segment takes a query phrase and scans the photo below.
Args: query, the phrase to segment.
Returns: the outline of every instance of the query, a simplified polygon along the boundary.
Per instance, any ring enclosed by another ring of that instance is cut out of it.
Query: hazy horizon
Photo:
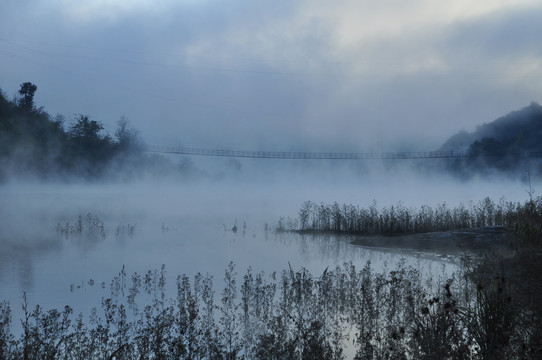
[[[345,1],[330,3],[323,1],[280,1],[271,3],[200,1],[116,1],[65,2],[4,1],[0,6],[0,49],[0,87],[10,98],[16,94],[20,84],[29,81],[39,86],[34,102],[52,115],[63,114],[69,124],[75,114],[83,114],[102,123],[111,135],[120,117],[125,116],[145,137],[197,147],[279,151],[423,151],[436,149],[450,136],[461,130],[474,131],[475,127],[542,99],[542,91],[538,81],[542,76],[542,49],[538,41],[541,28],[542,5],[535,0],[512,1],[462,1],[446,4],[428,1],[400,2]]]

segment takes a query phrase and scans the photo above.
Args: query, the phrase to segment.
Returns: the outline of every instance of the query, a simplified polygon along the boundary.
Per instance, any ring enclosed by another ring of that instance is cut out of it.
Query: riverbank
[[[366,247],[388,248],[393,249],[425,251],[432,251],[438,253],[455,254],[459,254],[465,251],[473,251],[504,250],[510,247],[513,240],[513,233],[501,227],[484,227],[480,228],[465,229],[450,231],[443,231],[414,234],[389,236],[355,236],[352,245]]]

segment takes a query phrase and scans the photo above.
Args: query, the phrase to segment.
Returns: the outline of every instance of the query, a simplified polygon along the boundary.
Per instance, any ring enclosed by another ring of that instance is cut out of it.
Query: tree
[[[99,175],[100,171],[103,170],[106,164],[111,158],[114,151],[114,145],[107,134],[103,135],[101,133],[104,129],[102,123],[94,120],[90,120],[88,116],[79,114],[76,118],[76,122],[69,128],[68,134],[72,141],[72,150],[71,155],[74,156],[74,160],[82,164],[79,160],[85,160],[89,162],[85,165],[88,172],[87,175],[94,176]]]
[[[98,122],[94,120],[90,120],[88,116],[80,114],[76,119],[76,123],[70,127],[69,132],[70,137],[75,138],[83,138],[89,140],[98,140],[103,138],[100,133],[104,128],[101,122]]]
[[[300,230],[308,230],[306,229],[310,226],[309,223],[309,217],[311,213],[313,207],[313,203],[310,201],[305,201],[302,205],[300,211],[299,209]]]
[[[20,85],[20,90],[17,92],[20,94],[21,98],[18,99],[17,103],[20,108],[26,111],[30,111],[34,110],[34,95],[37,89],[36,85],[30,82],[26,82]]]
[[[117,142],[121,150],[136,149],[141,147],[142,143],[137,130],[130,127],[129,120],[123,115],[117,123],[117,129],[114,134],[117,139]]]

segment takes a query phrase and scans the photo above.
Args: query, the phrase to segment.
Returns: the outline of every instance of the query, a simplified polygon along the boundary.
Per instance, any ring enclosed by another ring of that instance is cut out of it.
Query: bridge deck
[[[328,160],[361,160],[382,159],[386,160],[397,159],[428,159],[451,158],[459,158],[470,157],[466,153],[454,151],[407,152],[299,152],[277,151],[251,151],[237,150],[215,149],[208,149],[178,146],[148,145],[144,147],[143,151],[156,153],[175,154],[204,156],[272,159],[305,159]],[[515,155],[523,157],[542,157],[542,152],[528,152],[530,153],[505,154],[507,153],[491,155],[498,156]]]

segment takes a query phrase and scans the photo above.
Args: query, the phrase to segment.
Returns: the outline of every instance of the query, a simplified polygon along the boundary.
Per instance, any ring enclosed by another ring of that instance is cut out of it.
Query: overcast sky
[[[261,1],[249,0],[1,0],[0,8],[0,87],[10,98],[15,95],[21,83],[29,81],[37,85],[36,103],[51,115],[64,114],[69,122],[77,112],[102,122],[112,134],[117,121],[124,115],[147,138],[181,142],[189,146],[257,150],[358,151],[369,150],[433,150],[458,130],[473,131],[476,126],[528,105],[531,101],[542,102],[542,2],[538,0],[394,0],[308,1],[286,0]]]

